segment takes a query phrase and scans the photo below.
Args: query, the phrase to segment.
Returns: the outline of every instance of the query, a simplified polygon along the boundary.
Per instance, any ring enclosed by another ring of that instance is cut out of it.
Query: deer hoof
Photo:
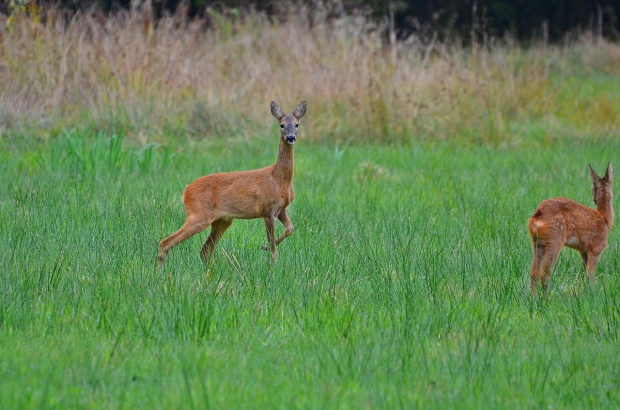
[[[268,251],[269,249],[269,245],[267,244],[264,245],[260,248],[265,251]]]
[[[166,255],[158,255],[157,258],[157,264],[158,268],[161,268],[163,265],[166,257],[164,256]]]

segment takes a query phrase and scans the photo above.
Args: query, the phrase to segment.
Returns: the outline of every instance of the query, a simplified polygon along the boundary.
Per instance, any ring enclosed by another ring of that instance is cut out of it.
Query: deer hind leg
[[[266,229],[268,245],[268,248],[271,252],[271,262],[275,262],[277,255],[276,251],[275,228],[275,217],[270,216],[264,218]]]
[[[533,297],[536,297],[538,284],[540,283],[545,294],[548,295],[549,291],[549,284],[552,271],[557,260],[558,255],[564,243],[553,244],[555,243],[542,244],[538,238],[534,237],[533,240],[533,258],[531,272],[531,288]]]
[[[537,290],[542,263],[544,258],[545,250],[545,246],[535,241],[533,243],[533,257],[531,271],[531,290],[534,298],[537,294]]]
[[[160,241],[158,249],[158,267],[162,266],[170,249],[184,241],[195,234],[204,231],[212,221],[199,216],[188,216],[183,226],[176,232]]]
[[[538,273],[538,279],[542,286],[545,296],[549,296],[549,285],[551,277],[552,272],[558,257],[559,253],[562,248],[564,244],[560,243],[561,244],[550,244],[545,246],[544,255]]]
[[[215,248],[217,244],[227,229],[229,228],[233,221],[232,219],[228,220],[220,219],[215,221],[211,225],[211,231],[200,252],[201,257],[205,265],[208,266],[212,256]]]

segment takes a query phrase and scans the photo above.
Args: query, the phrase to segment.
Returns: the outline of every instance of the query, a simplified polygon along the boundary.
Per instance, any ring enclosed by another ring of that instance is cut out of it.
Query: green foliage
[[[39,150],[35,156],[29,155],[24,158],[22,165],[30,168],[34,166],[47,172],[57,172],[69,166],[78,174],[94,174],[103,173],[107,175],[130,174],[136,171],[143,173],[149,172],[154,168],[158,170],[165,170],[174,156],[174,151],[171,145],[164,147],[159,143],[147,142],[142,148],[127,147],[124,143],[124,134],[114,134],[108,137],[102,132],[97,133],[93,136],[80,135],[79,130],[73,130],[64,132],[62,136],[57,137],[53,144],[45,151]]]
[[[620,323],[619,234],[615,226],[597,272],[597,284],[585,286],[578,254],[565,248],[554,271],[550,300],[531,300],[529,289],[530,244],[525,222],[542,198],[563,195],[592,206],[587,162],[598,168],[618,161],[618,139],[530,141],[517,147],[492,147],[436,142],[394,146],[300,142],[296,149],[295,199],[289,211],[296,232],[279,246],[279,258],[273,267],[260,247],[266,239],[262,220],[235,221],[221,241],[208,277],[197,253],[206,234],[197,235],[172,250],[162,271],[155,268],[157,242],[183,224],[184,212],[180,197],[184,186],[198,176],[212,172],[255,168],[273,162],[278,140],[264,136],[248,141],[223,136],[212,140],[178,143],[175,151],[150,145],[140,148],[120,134],[86,133],[74,129],[35,147],[32,141],[0,139],[0,255],[0,344],[0,408],[87,407],[343,408],[618,407],[620,394],[618,348]]]

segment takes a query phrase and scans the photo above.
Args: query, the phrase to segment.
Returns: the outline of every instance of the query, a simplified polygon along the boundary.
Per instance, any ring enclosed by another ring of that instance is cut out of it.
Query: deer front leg
[[[583,262],[583,268],[584,274],[583,278],[584,282],[588,276],[588,253],[585,251],[581,251],[579,252]]]
[[[268,245],[268,248],[271,252],[271,262],[275,262],[277,255],[276,251],[275,230],[275,216],[270,216],[264,218],[266,229]]]
[[[278,218],[283,225],[284,225],[285,229],[284,233],[279,237],[278,237],[276,241],[276,245],[277,245],[281,242],[287,237],[293,233],[294,229],[294,227],[292,223],[287,214],[286,209],[284,209],[278,216]]]
[[[587,253],[586,256],[587,259],[584,259],[585,268],[585,272],[588,279],[591,284],[594,283],[595,279],[595,270],[599,261],[600,257],[600,254],[595,256],[593,254]]]
[[[281,236],[276,239],[275,243],[277,246],[281,242],[287,237],[292,234],[294,230],[294,226],[290,220],[285,209],[278,216],[278,218],[285,228],[284,232]],[[261,248],[266,251],[270,249],[268,244],[266,244]]]

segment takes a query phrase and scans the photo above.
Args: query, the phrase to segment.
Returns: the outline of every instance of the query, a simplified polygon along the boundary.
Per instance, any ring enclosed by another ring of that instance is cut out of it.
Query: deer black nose
[[[294,143],[296,141],[296,137],[293,135],[288,135],[286,138],[286,142],[289,143]]]

